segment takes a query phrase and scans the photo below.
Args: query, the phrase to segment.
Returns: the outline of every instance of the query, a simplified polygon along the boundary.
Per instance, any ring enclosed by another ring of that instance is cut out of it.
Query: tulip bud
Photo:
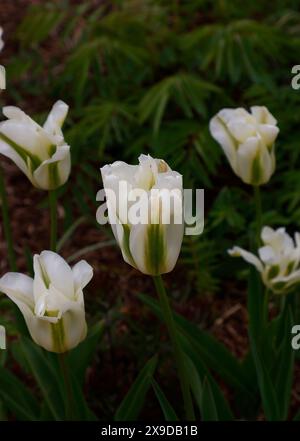
[[[251,108],[251,114],[242,108],[232,109],[224,109],[211,119],[210,124],[210,131],[214,139],[219,142],[233,170],[245,183],[257,186],[267,183],[275,170],[275,164],[274,143],[279,131],[276,120],[271,114],[266,107],[255,106]]]
[[[266,226],[262,229],[261,236],[263,246],[258,250],[259,258],[255,255],[239,247],[235,247],[227,252],[232,256],[239,256],[249,263],[255,266],[261,274],[264,285],[276,294],[288,294],[300,281],[300,234],[296,232],[294,241],[286,232],[284,228],[280,228],[276,230]]]
[[[121,249],[124,260],[131,265],[145,274],[152,275],[157,275],[170,272],[175,266],[181,247],[184,229],[182,211],[183,200],[182,195],[182,176],[173,170],[162,160],[154,159],[149,155],[140,155],[139,160],[139,165],[134,166],[118,161],[110,165],[104,166],[101,170],[104,188],[105,188],[109,219],[115,238]],[[137,221],[129,214],[134,204],[129,200],[133,200],[135,195],[140,195],[141,211],[146,208],[147,214],[143,221]],[[127,185],[128,195],[123,190],[122,183]],[[130,215],[125,217],[124,213]],[[121,210],[122,205],[125,210]]]
[[[83,289],[89,282],[94,274],[92,268],[86,261],[82,260],[71,269],[62,257],[51,251],[44,251],[39,255],[34,255],[34,279],[19,273],[7,273],[0,280],[0,290],[4,293],[18,306],[24,317],[31,336],[35,343],[52,352],[63,353],[75,347],[86,337],[87,329],[84,304]]]
[[[54,105],[46,121],[42,127],[36,123],[20,109],[16,107],[10,106],[3,108],[3,113],[8,119],[0,124],[0,153],[9,158],[22,170],[35,187],[45,190],[53,190],[63,185],[69,177],[71,165],[70,150],[70,146],[65,143],[61,128],[68,111],[68,107],[63,101],[57,101]]]

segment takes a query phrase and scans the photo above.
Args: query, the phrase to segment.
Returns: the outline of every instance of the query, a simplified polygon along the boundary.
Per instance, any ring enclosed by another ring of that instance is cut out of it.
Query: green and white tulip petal
[[[74,348],[86,337],[87,329],[83,293],[83,289],[93,277],[92,267],[85,261],[81,261],[71,268],[62,257],[51,251],[44,251],[39,255],[34,255],[34,279],[19,273],[7,273],[0,280],[0,291],[6,294],[19,308],[23,315],[32,339],[39,345],[50,352],[62,353]]]
[[[177,207],[179,213],[183,211],[182,176],[173,170],[161,159],[155,159],[150,156],[143,155],[139,156],[139,165],[131,165],[118,161],[110,165],[104,166],[101,170],[104,188],[106,191],[109,220],[115,237],[120,247],[124,260],[131,265],[145,274],[152,275],[158,275],[172,271],[177,261],[182,242],[184,230],[183,216],[175,221],[174,213]],[[130,218],[125,219],[119,208],[119,203],[126,203],[127,213],[133,205],[120,190],[119,183],[124,180],[128,186],[128,193],[133,194],[142,190],[146,198],[145,202],[148,208],[148,216],[146,222],[133,223]],[[172,200],[169,223],[162,221],[164,211],[167,209],[169,191],[172,191]],[[110,197],[107,190],[113,190],[116,196],[115,201]]]
[[[274,144],[279,132],[276,119],[271,114],[265,106],[253,106],[250,113],[243,108],[231,109],[224,109],[218,112],[210,121],[210,131],[213,137],[221,146],[235,174],[241,178],[245,183],[257,186],[267,183],[275,170],[275,159]]]
[[[63,101],[57,101],[54,105],[43,127],[39,125],[34,121],[20,109],[12,106],[3,107],[3,114],[8,118],[4,122],[0,123],[0,153],[9,158],[16,164],[32,183],[35,187],[45,190],[53,190],[61,186],[67,181],[70,174],[71,167],[70,146],[66,144],[61,129],[69,108]]]
[[[261,235],[263,246],[259,248],[257,256],[237,246],[228,251],[231,256],[236,257],[241,257],[250,264],[254,265],[261,274],[265,286],[277,294],[285,294],[290,292],[296,285],[300,283],[300,234],[296,232],[294,240],[287,234],[284,228],[274,230],[266,225],[262,230]]]

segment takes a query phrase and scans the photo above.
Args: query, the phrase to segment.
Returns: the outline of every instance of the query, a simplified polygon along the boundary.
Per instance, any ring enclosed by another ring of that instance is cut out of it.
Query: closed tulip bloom
[[[104,166],[101,170],[104,188],[106,192],[109,218],[115,238],[121,249],[124,260],[131,265],[145,274],[152,275],[157,275],[170,272],[176,264],[181,247],[184,227],[182,218],[179,214],[180,220],[175,215],[175,211],[182,214],[182,176],[173,170],[162,160],[153,158],[142,154],[139,158],[139,165],[131,165],[118,161],[112,164]],[[130,210],[130,203],[126,199],[125,194],[121,194],[119,185],[121,181],[128,185],[129,195],[142,190],[144,195],[148,211],[146,222],[134,223],[129,217],[125,219],[119,209],[119,202],[123,201]],[[163,213],[167,212],[169,191],[172,192],[169,223],[163,221]],[[116,197],[116,203],[111,199],[107,190],[113,190]]]
[[[92,268],[86,261],[82,260],[71,269],[64,259],[52,251],[44,251],[39,255],[34,255],[34,278],[18,273],[8,273],[0,279],[0,291],[6,294],[18,307],[23,315],[32,339],[39,345],[50,352],[62,353],[74,348],[86,337],[87,329],[84,304],[83,289],[89,282],[94,274]]]
[[[276,119],[271,114],[265,106],[253,106],[250,113],[243,108],[231,109],[223,109],[210,120],[210,131],[213,137],[221,146],[233,170],[245,183],[257,186],[267,183],[275,170],[275,162],[274,143],[279,132]]]
[[[277,294],[285,294],[291,291],[296,285],[300,283],[300,234],[296,232],[294,240],[286,233],[284,228],[280,228],[276,230],[266,226],[262,229],[261,236],[263,246],[258,251],[259,257],[239,247],[234,247],[228,252],[232,256],[241,256],[244,260],[253,265],[261,274],[265,286]]]
[[[25,174],[35,187],[45,190],[53,190],[59,187],[65,183],[69,177],[71,165],[70,150],[70,146],[65,143],[61,128],[68,111],[68,107],[63,101],[56,101],[43,126],[39,125],[28,116],[20,109],[16,107],[10,106],[3,108],[3,113],[8,119],[0,124],[0,153],[11,159]]]

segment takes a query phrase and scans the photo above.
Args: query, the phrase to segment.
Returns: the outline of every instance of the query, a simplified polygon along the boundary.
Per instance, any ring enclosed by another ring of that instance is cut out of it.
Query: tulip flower
[[[239,256],[249,263],[255,266],[257,270],[261,273],[262,279],[266,287],[276,294],[285,294],[291,291],[300,281],[300,233],[296,233],[294,240],[286,233],[284,227],[274,230],[266,225],[262,230],[261,235],[263,246],[258,250],[259,258],[255,255],[239,247],[234,247],[228,252],[232,256]]]
[[[265,106],[255,106],[251,108],[251,113],[242,108],[232,109],[223,109],[210,120],[210,131],[213,137],[221,146],[233,170],[245,183],[257,186],[267,183],[275,170],[275,164],[274,143],[279,131],[276,120],[271,114]]]
[[[39,345],[50,352],[62,353],[75,347],[86,337],[87,329],[84,304],[83,289],[89,282],[93,275],[92,267],[84,260],[80,261],[71,269],[62,257],[51,251],[44,251],[39,255],[34,255],[34,278],[18,273],[7,273],[0,280],[0,290],[8,296],[18,307],[23,315],[32,339]]]
[[[175,219],[175,211],[182,212],[182,176],[173,170],[162,160],[154,159],[150,156],[143,155],[139,156],[139,165],[131,165],[118,161],[101,168],[103,183],[106,194],[109,218],[115,238],[121,249],[124,260],[131,265],[145,274],[152,275],[157,275],[170,272],[174,267],[178,258],[182,242],[184,228],[182,216],[178,222]],[[120,184],[126,182],[129,196],[142,191],[145,198],[145,204],[149,210],[146,222],[135,222],[129,218],[125,219],[123,214],[119,208],[120,202],[126,205],[126,209],[130,209],[131,205],[122,189]],[[163,214],[168,204],[168,192],[172,192],[173,202],[170,212],[170,223],[163,222]],[[116,196],[116,203],[108,190],[112,190]]]
[[[46,121],[42,127],[35,122],[20,109],[12,106],[3,107],[3,113],[8,119],[0,123],[0,153],[9,158],[19,167],[32,183],[35,187],[45,190],[53,190],[59,187],[65,183],[69,177],[71,165],[70,152],[70,146],[65,143],[61,128],[68,111],[68,107],[63,101],[57,101],[48,116]]]

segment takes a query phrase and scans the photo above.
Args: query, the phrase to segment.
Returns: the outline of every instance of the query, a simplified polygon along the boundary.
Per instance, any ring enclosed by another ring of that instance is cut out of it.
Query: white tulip
[[[239,256],[249,263],[255,266],[261,274],[265,286],[277,294],[284,294],[289,292],[294,288],[296,284],[300,283],[300,234],[296,232],[294,240],[285,232],[285,228],[280,228],[276,230],[266,226],[262,229],[261,236],[263,246],[258,250],[259,258],[255,255],[239,247],[235,247],[227,252],[232,256]]]
[[[162,160],[153,158],[142,154],[139,158],[139,165],[129,165],[124,162],[117,161],[110,165],[104,166],[101,170],[104,188],[106,193],[109,218],[115,238],[120,247],[125,261],[145,274],[152,275],[157,275],[170,272],[176,264],[182,243],[184,228],[182,217],[182,176],[173,170]],[[129,211],[132,206],[125,194],[120,194],[120,181],[127,184],[129,197],[142,191],[148,215],[145,222],[133,222],[131,218],[125,219],[123,214],[119,209],[120,200]],[[171,202],[169,222],[163,220],[168,210],[168,198],[171,192],[173,198]],[[111,198],[108,190],[113,190],[116,197],[116,202]],[[181,213],[178,217],[174,212]]]
[[[34,255],[34,278],[18,273],[7,273],[0,280],[0,290],[4,293],[18,306],[24,317],[31,336],[35,343],[52,352],[61,353],[69,350],[75,347],[86,337],[87,329],[84,304],[83,289],[89,282],[93,275],[92,267],[84,260],[80,261],[71,269],[64,259],[52,251],[44,251],[39,255]]]
[[[251,108],[251,114],[242,108],[232,109],[223,109],[210,120],[210,131],[214,139],[219,142],[234,172],[246,183],[256,186],[267,183],[275,170],[275,162],[274,143],[279,132],[276,119],[271,114],[265,106],[255,106]]]
[[[57,101],[48,116],[46,121],[42,127],[35,122],[20,109],[16,107],[10,106],[3,108],[3,113],[8,119],[0,124],[0,153],[11,159],[25,174],[35,187],[45,190],[52,190],[58,188],[66,182],[69,176],[71,167],[70,146],[65,143],[61,129],[69,108],[63,101]]]

